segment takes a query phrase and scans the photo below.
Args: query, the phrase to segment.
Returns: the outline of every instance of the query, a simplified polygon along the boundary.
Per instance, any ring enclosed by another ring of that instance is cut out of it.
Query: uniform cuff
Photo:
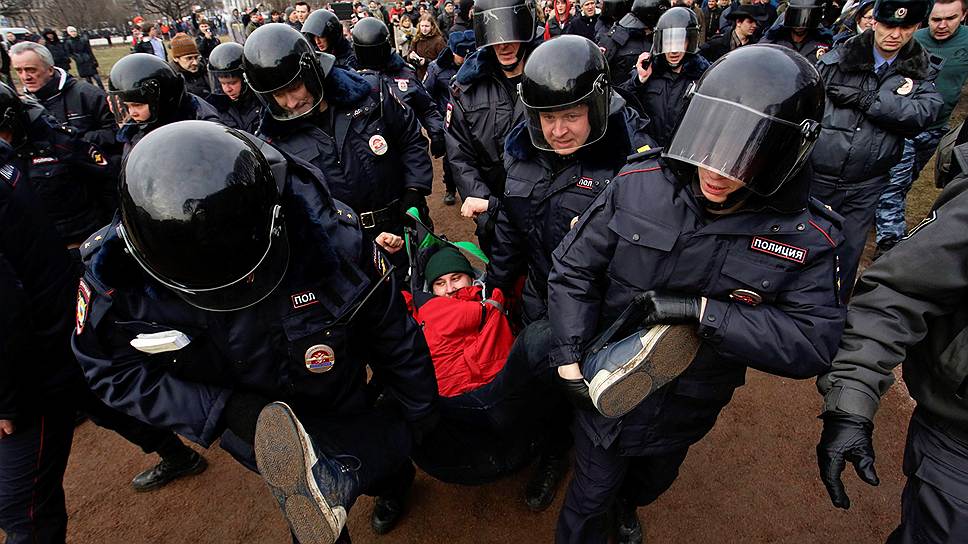
[[[725,331],[725,323],[730,304],[720,301],[707,298],[705,309],[700,319],[699,326],[699,334],[702,339],[708,342],[715,343],[722,341]]]
[[[873,397],[862,390],[844,387],[835,387],[828,392],[824,399],[824,413],[838,411],[861,416],[873,421],[876,412],[879,406],[879,399]]]
[[[582,355],[580,347],[575,344],[567,344],[556,347],[549,353],[549,363],[551,367],[559,367],[581,361]]]

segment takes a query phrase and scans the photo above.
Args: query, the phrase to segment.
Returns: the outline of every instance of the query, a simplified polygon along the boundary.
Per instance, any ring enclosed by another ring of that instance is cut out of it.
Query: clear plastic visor
[[[134,124],[141,127],[146,126],[154,121],[156,105],[152,99],[145,103],[145,111],[135,107],[129,108],[127,103],[141,103],[126,99],[124,91],[109,91],[107,94],[107,101],[109,109],[113,113],[115,121],[119,127],[128,124]],[[134,119],[135,115],[139,119]]]
[[[750,191],[768,197],[800,169],[813,146],[819,126],[815,121],[807,120],[801,125],[773,117],[727,100],[695,94],[691,99],[686,112],[664,156],[710,170],[745,185]]]
[[[695,53],[698,51],[699,39],[699,29],[673,28],[664,29],[656,30],[653,37],[653,44],[652,53],[655,55],[667,53]]]
[[[535,28],[535,21],[534,14],[528,6],[524,5],[490,9],[473,13],[473,27],[478,48],[504,43],[514,43],[529,42],[534,38]]]
[[[818,26],[823,13],[821,7],[789,7],[783,14],[784,19],[783,26],[790,28],[815,28]]]
[[[269,295],[280,283],[287,270],[290,250],[280,205],[273,207],[273,212],[270,228],[269,243],[263,255],[251,270],[238,279],[219,286],[202,288],[187,286],[167,279],[155,271],[141,256],[130,241],[123,224],[118,224],[117,231],[126,246],[127,252],[150,276],[193,306],[212,311],[234,311],[254,305]]]
[[[262,90],[256,89],[246,75],[245,82],[257,95],[267,108],[271,116],[277,120],[284,121],[300,118],[317,110],[323,99],[323,81],[318,71],[306,66],[304,62],[300,62],[300,68],[290,80],[275,88]]]

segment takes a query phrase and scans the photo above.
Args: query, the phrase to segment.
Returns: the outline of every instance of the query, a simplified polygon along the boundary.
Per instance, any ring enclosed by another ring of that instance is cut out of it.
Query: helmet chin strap
[[[526,55],[524,44],[523,42],[516,53],[516,58],[515,62],[509,65],[500,64],[502,70],[506,72],[511,72],[515,70],[518,66],[524,59]]]

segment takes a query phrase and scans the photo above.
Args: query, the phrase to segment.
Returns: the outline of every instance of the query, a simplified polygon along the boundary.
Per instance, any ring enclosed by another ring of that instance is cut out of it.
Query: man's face
[[[132,102],[124,102],[124,104],[127,109],[131,119],[137,122],[147,122],[151,116],[150,107],[148,104]]]
[[[196,73],[199,69],[199,65],[200,55],[196,53],[197,54],[190,54],[181,56],[175,58],[176,63],[184,70],[191,73]]]
[[[504,66],[510,66],[515,64],[518,60],[517,55],[521,45],[520,43],[504,43],[502,44],[495,44],[493,47],[499,63]]]
[[[730,5],[731,1],[729,0],[717,0],[717,6],[722,9],[724,9]]]
[[[76,29],[71,29],[73,30],[68,30],[68,35],[72,37],[77,37],[78,35],[78,33]]]
[[[368,3],[369,10],[372,12],[373,12],[377,11],[377,7],[378,7],[376,2],[371,1],[371,2]]]
[[[694,0],[679,0],[673,5],[690,8],[691,9],[694,3]]]
[[[232,101],[238,100],[242,92],[243,86],[242,88],[243,82],[241,78],[234,76],[219,76],[218,79],[223,93],[229,97]]]
[[[595,12],[595,1],[586,1],[581,5],[581,9],[583,14],[588,17],[594,16]]]
[[[591,129],[588,117],[588,104],[580,104],[563,110],[548,112],[539,112],[539,118],[543,136],[558,155],[565,155],[572,153],[585,143],[588,139]]]
[[[293,116],[297,116],[307,113],[313,106],[315,100],[312,94],[306,87],[302,81],[297,81],[289,85],[272,93],[277,104],[288,112]]]
[[[685,53],[683,52],[677,52],[673,53],[665,53],[665,57],[668,64],[673,67],[678,66],[682,61],[684,57]]]
[[[157,29],[154,27],[152,27],[149,31],[149,38],[155,38],[157,35]]]
[[[405,11],[410,12],[414,11],[413,10],[413,5],[411,4],[406,4],[405,7]]]
[[[728,196],[744,186],[744,184],[723,176],[718,173],[699,166],[698,171],[700,189],[704,197],[708,200],[715,203],[721,203],[726,201]]]
[[[260,24],[264,22],[264,18],[260,11],[256,13],[251,17],[258,23]]]
[[[327,52],[329,48],[328,45],[328,38],[321,36],[314,36],[314,41],[317,47],[320,51]]]
[[[305,22],[305,21],[308,16],[310,12],[308,5],[296,5],[294,10],[297,15],[297,19],[301,22]]]
[[[27,90],[32,93],[37,91],[47,84],[54,75],[54,70],[52,66],[47,66],[35,52],[29,50],[19,54],[12,55],[11,62],[13,68],[24,85]]]
[[[736,29],[737,33],[743,37],[747,37],[752,36],[755,32],[757,28],[757,24],[755,20],[750,18],[744,18],[736,21]]]
[[[210,28],[208,24],[207,23],[203,23],[199,25],[199,31],[203,34],[207,34],[210,32]]]
[[[944,41],[951,37],[957,30],[959,25],[965,14],[961,1],[955,1],[955,2],[944,4],[935,3],[933,8],[929,16],[929,32],[934,39],[940,41]]]
[[[895,54],[911,40],[915,31],[919,28],[919,24],[908,25],[904,26],[892,26],[881,22],[875,21],[873,26],[875,46],[883,53],[891,55]]]
[[[458,290],[472,285],[473,280],[467,273],[456,272],[443,275],[434,281],[432,285],[433,294],[437,296],[452,297]]]
[[[454,10],[454,6],[451,4],[445,4],[444,9],[444,11],[448,14],[452,14]]]

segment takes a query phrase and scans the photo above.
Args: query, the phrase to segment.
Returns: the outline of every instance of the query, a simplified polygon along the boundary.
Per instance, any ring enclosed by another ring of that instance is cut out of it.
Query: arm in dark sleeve
[[[906,137],[912,137],[922,132],[924,128],[935,122],[943,109],[943,100],[937,91],[933,80],[918,82],[910,95],[903,95],[897,94],[896,89],[883,87],[878,91],[877,96],[866,111],[866,115],[876,124],[886,129],[900,134]]]
[[[841,411],[873,419],[881,398],[894,382],[893,369],[905,360],[908,349],[922,340],[928,332],[929,321],[952,312],[963,303],[968,280],[968,192],[964,191],[966,181],[949,186],[941,197],[960,192],[935,210],[910,236],[877,261],[861,276],[850,304],[845,331],[830,372],[820,377],[816,385],[825,398],[825,411]],[[963,383],[968,376],[951,377]]]
[[[383,107],[382,111],[386,125],[395,145],[401,150],[399,155],[401,164],[399,165],[403,172],[404,187],[418,190],[424,194],[430,194],[432,189],[433,171],[427,141],[422,134],[413,110],[405,106],[387,91],[383,101]]]
[[[186,381],[171,375],[166,369],[174,358],[188,358],[187,364],[205,365],[213,354],[203,346],[191,344],[177,351],[151,355],[136,350],[128,343],[136,334],[120,329],[115,323],[136,321],[130,316],[120,315],[112,305],[110,298],[100,293],[93,293],[89,306],[90,318],[80,334],[75,333],[72,339],[72,347],[93,392],[108,405],[153,426],[169,429],[205,447],[210,446],[223,430],[222,413],[231,390],[225,388]]]
[[[827,370],[833,358],[843,328],[845,309],[838,303],[838,283],[836,279],[836,257],[834,246],[825,251],[818,248],[809,250],[813,254],[806,267],[796,272],[796,279],[786,291],[779,293],[774,301],[753,306],[739,302],[708,299],[699,327],[700,335],[720,353],[732,359],[746,361],[749,366],[768,373],[795,378],[813,377]]]
[[[449,95],[442,96],[436,83],[439,72],[439,65],[435,62],[431,62],[428,67],[423,80],[423,85],[428,94],[437,107],[439,113],[442,110],[441,105],[445,103],[449,99]],[[443,116],[441,116],[441,130],[443,130]]]
[[[499,288],[507,292],[511,292],[511,282],[525,272],[526,264],[527,240],[526,233],[511,221],[503,205],[498,208],[494,232],[495,241],[493,245],[487,272],[487,281],[489,285]]]
[[[551,366],[561,366],[580,361],[585,344],[593,338],[597,331],[601,307],[605,294],[606,270],[613,257],[618,236],[607,226],[615,212],[615,185],[613,181],[592,203],[562,241],[552,255],[552,268],[548,281],[548,312],[555,340],[554,347],[550,355]]]
[[[425,129],[433,141],[443,137],[443,118],[430,94],[423,84],[417,82],[412,92],[407,93],[407,105],[412,108],[417,115],[421,126]]]
[[[459,100],[451,99],[451,118],[445,132],[447,154],[457,188],[462,198],[474,197],[489,200],[493,199],[491,209],[495,206],[499,195],[493,195],[484,180],[478,162],[474,145],[475,136],[469,133],[469,129]]]
[[[407,421],[415,421],[427,415],[434,409],[438,392],[434,369],[423,333],[408,311],[392,274],[377,289],[354,320],[360,329],[357,339],[368,352],[368,360],[375,374],[386,384],[403,407]]]
[[[29,321],[27,314],[28,300],[13,268],[7,260],[0,253],[0,300],[3,300],[3,309],[0,313],[0,419],[15,419],[18,415],[16,400],[19,385],[16,376],[16,369],[29,363],[23,359],[24,354],[19,340],[27,337],[28,333],[26,326]]]
[[[113,114],[108,107],[105,93],[93,85],[91,89],[86,89],[83,98],[85,112],[89,114],[93,125],[97,127],[85,133],[82,138],[86,141],[96,145],[106,153],[115,153],[118,149],[116,134],[118,128]]]

